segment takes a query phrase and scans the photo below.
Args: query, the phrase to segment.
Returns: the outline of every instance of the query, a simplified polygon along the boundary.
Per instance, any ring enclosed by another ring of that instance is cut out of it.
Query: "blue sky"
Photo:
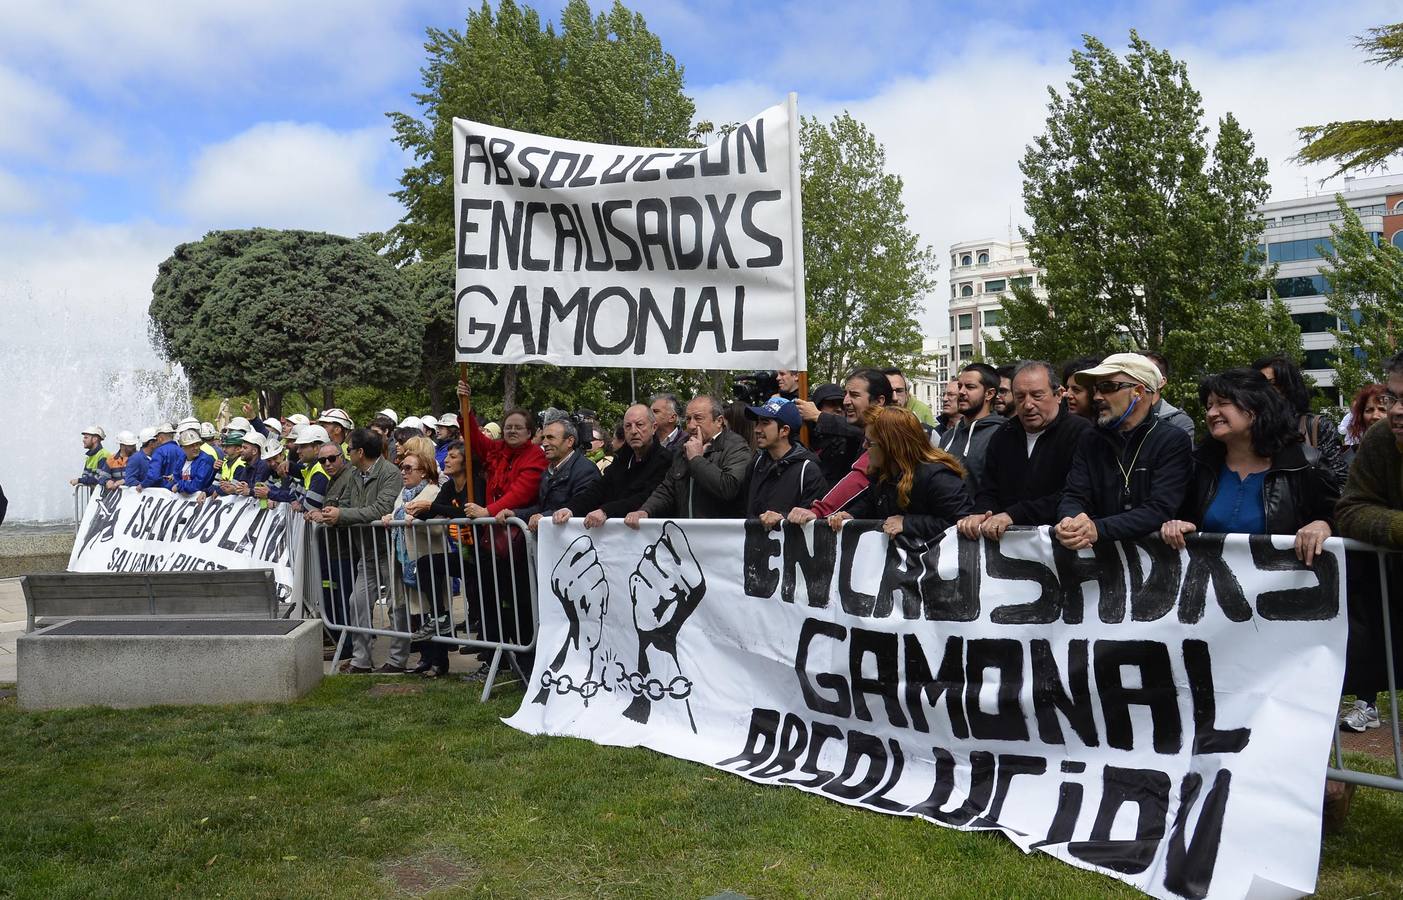
[[[313,227],[348,233],[387,228],[399,214],[389,193],[404,159],[390,141],[386,110],[412,110],[425,27],[460,27],[468,5],[427,0],[248,0],[243,3],[76,0],[12,0],[0,6],[0,199],[0,304],[31,296],[41,306],[80,292],[134,312],[144,308],[156,264],[177,243],[225,226]],[[1270,163],[1277,198],[1299,195],[1325,172],[1293,166],[1293,126],[1314,121],[1395,113],[1403,73],[1363,65],[1351,36],[1399,15],[1393,2],[1110,3],[716,2],[641,0],[634,4],[683,65],[701,118],[741,120],[796,89],[804,112],[827,117],[845,108],[868,123],[887,147],[889,167],[904,177],[911,222],[942,259],[951,242],[1005,234],[1020,222],[1018,158],[1043,121],[1047,85],[1065,80],[1067,56],[1088,31],[1119,47],[1131,27],[1188,62],[1211,119],[1230,109],[1252,130]],[[944,285],[932,296],[926,321],[942,323]],[[536,7],[554,17],[560,3],[542,1]]]

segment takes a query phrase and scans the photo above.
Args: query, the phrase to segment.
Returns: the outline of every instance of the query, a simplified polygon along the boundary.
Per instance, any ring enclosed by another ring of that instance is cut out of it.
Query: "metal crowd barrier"
[[[337,643],[331,666],[334,674],[356,636],[385,637],[400,643],[391,647],[407,662],[411,642],[439,645],[449,650],[468,648],[491,653],[481,700],[489,700],[504,658],[524,684],[529,677],[529,665],[524,672],[516,656],[533,652],[539,625],[535,565],[535,539],[523,520],[466,519],[404,520],[348,526],[314,526],[306,530],[300,558],[307,570],[301,574],[303,607],[318,612]],[[408,584],[404,575],[412,567],[415,584]]]
[[[1362,698],[1374,700],[1382,718],[1385,704],[1388,711],[1386,727],[1391,728],[1394,774],[1389,776],[1347,768],[1341,745],[1340,728],[1336,727],[1333,742],[1332,764],[1327,770],[1327,777],[1334,780],[1365,786],[1403,792],[1403,742],[1400,738],[1399,691],[1398,673],[1395,664],[1392,618],[1396,611],[1390,610],[1389,558],[1400,553],[1346,538],[1344,542],[1346,550],[1366,552],[1374,555],[1378,564],[1379,590],[1377,601],[1381,606],[1382,640],[1386,680],[1386,698]],[[1398,585],[1399,596],[1403,596],[1403,585]],[[1351,664],[1347,648],[1346,667]],[[1357,602],[1369,602],[1370,598],[1362,598]]]
[[[85,511],[94,493],[97,489],[96,485],[79,484],[74,486],[73,497],[74,523],[75,530],[81,524]]]

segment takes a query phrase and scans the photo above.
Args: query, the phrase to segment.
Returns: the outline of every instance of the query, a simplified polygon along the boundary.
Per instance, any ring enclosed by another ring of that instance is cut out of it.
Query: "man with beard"
[[[958,411],[961,417],[960,426],[939,437],[938,446],[956,457],[966,468],[966,482],[971,494],[978,494],[985,465],[987,447],[995,431],[1008,420],[994,411],[999,380],[996,370],[984,363],[971,363],[963,368],[958,376],[959,390]]]
[[[794,401],[803,421],[809,423],[811,442],[818,450],[824,477],[829,484],[836,485],[846,478],[863,452],[864,430],[864,415],[870,405],[888,405],[894,402],[892,386],[886,375],[875,369],[859,369],[846,378],[843,396],[843,414],[822,412],[814,402],[800,400]],[[865,468],[862,477],[865,485]]]
[[[1016,415],[1012,391],[1012,378],[1015,366],[1011,365],[997,367],[996,372],[999,378],[999,385],[997,391],[994,411],[1009,420]]]
[[[1056,514],[1073,456],[1082,436],[1092,427],[1088,420],[1068,414],[1061,406],[1061,385],[1053,366],[1043,361],[1024,361],[1014,368],[1011,380],[1016,416],[996,431],[988,444],[985,473],[974,503],[977,512],[958,521],[960,534],[972,539],[984,536],[998,540],[1010,525],[1050,525],[1056,523]]]
[[[1153,416],[1151,394],[1160,384],[1161,374],[1151,361],[1137,353],[1118,353],[1107,357],[1101,365],[1076,373],[1076,380],[1091,391],[1097,427],[1086,433],[1077,447],[1058,509],[1054,537],[1069,550],[1081,550],[1100,540],[1129,540],[1157,533],[1164,522],[1176,517],[1189,479],[1192,445],[1184,431]]]
[[[614,453],[613,460],[604,470],[601,477],[570,498],[567,504],[555,510],[552,519],[557,524],[564,524],[573,516],[585,514],[585,528],[597,528],[610,518],[623,516],[640,509],[668,471],[672,462],[672,455],[657,439],[654,412],[640,402],[626,409],[623,423],[624,445]]]

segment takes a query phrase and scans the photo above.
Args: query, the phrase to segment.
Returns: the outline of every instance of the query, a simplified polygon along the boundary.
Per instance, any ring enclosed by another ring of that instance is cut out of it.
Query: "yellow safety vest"
[[[226,458],[220,465],[219,469],[220,473],[219,478],[220,481],[235,481],[240,469],[246,465],[245,460],[241,457],[235,457],[231,458]]]

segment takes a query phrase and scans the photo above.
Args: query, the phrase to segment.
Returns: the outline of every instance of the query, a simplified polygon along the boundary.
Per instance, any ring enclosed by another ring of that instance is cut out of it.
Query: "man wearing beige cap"
[[[1101,540],[1127,540],[1157,533],[1163,523],[1175,517],[1185,491],[1190,470],[1191,441],[1182,429],[1161,422],[1152,412],[1153,398],[1163,378],[1158,368],[1146,357],[1131,352],[1109,355],[1100,365],[1076,373],[1073,378],[1090,390],[1097,427],[1086,433],[1074,453],[1053,536],[1066,548],[1079,551]]]

